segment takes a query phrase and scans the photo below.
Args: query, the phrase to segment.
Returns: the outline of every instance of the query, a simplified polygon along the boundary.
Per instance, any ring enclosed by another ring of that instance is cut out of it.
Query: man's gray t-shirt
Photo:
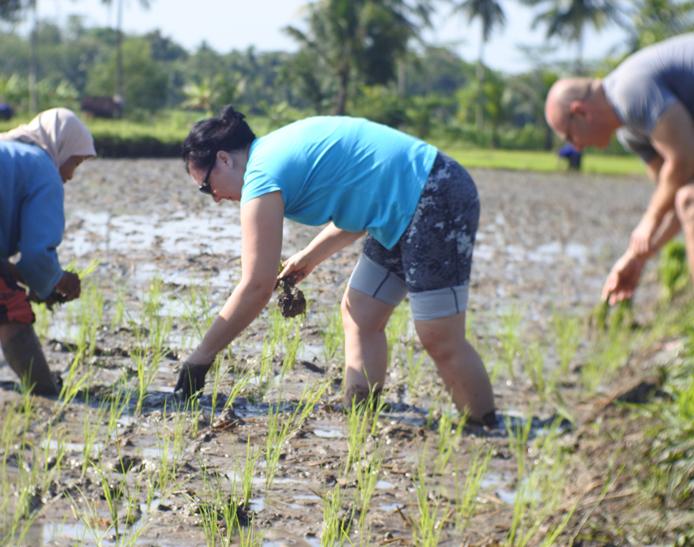
[[[617,137],[624,146],[639,155],[644,161],[648,162],[658,155],[652,144],[650,136],[660,117],[676,100],[682,104],[694,119],[694,32],[675,37],[642,49],[629,57],[603,79],[603,84],[607,98],[624,125],[617,132]]]

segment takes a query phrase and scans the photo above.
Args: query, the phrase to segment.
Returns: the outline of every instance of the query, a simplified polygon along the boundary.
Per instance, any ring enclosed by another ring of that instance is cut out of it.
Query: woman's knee
[[[464,320],[463,316],[455,317],[429,321],[416,321],[415,326],[419,339],[425,349],[432,358],[438,362],[446,361],[450,356],[455,355],[461,343],[465,343],[465,335]]]
[[[677,215],[681,223],[686,224],[684,223],[690,224],[694,223],[694,183],[690,183],[680,188],[675,195],[675,206]]]
[[[344,295],[341,304],[341,311],[344,330],[374,332],[383,332],[385,328],[393,308],[365,294],[360,293],[352,289],[348,289]]]

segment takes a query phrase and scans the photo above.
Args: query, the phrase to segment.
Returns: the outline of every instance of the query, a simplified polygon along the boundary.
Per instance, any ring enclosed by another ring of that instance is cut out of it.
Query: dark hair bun
[[[225,105],[222,109],[218,117],[223,121],[230,124],[244,120],[245,116],[241,113],[235,110],[232,105]]]
[[[222,109],[218,117],[210,118],[196,122],[191,129],[183,144],[182,151],[182,156],[187,169],[191,163],[199,168],[208,168],[214,161],[218,150],[232,151],[247,148],[256,137],[248,125],[243,114],[237,111],[230,105],[226,105]]]

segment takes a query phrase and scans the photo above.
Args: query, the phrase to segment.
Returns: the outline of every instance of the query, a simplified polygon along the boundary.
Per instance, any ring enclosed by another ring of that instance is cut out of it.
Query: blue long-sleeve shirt
[[[64,228],[64,196],[63,183],[57,168],[48,155],[39,147],[14,141],[0,141],[0,259],[6,259],[20,252],[21,258],[17,267],[25,282],[41,298],[48,297],[64,273],[59,262],[56,250],[62,239]]]

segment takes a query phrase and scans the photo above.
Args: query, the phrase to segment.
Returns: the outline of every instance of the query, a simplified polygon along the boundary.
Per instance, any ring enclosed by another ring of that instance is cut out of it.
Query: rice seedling
[[[37,451],[33,450],[31,459],[24,464],[18,465],[13,487],[10,495],[14,502],[12,507],[8,506],[9,512],[8,522],[4,529],[0,529],[0,539],[2,543],[13,544],[20,543],[38,516],[41,505],[39,484],[40,480],[39,474],[42,466],[32,464],[37,462]]]
[[[246,451],[244,464],[241,476],[241,494],[240,499],[242,504],[246,507],[249,503],[252,495],[253,481],[255,474],[255,470],[259,456],[259,450],[251,446],[250,437],[248,437],[246,445]]]
[[[391,316],[386,327],[386,334],[388,349],[388,353],[392,354],[392,349],[396,343],[402,342],[406,339],[410,322],[410,310],[408,305],[404,302],[397,306]]]
[[[243,375],[237,378],[232,386],[231,390],[225,401],[223,408],[223,412],[233,407],[233,403],[250,384],[253,376],[253,370],[245,370]]]
[[[324,382],[315,387],[306,389],[292,412],[287,416],[282,418],[280,409],[278,405],[271,405],[268,416],[265,455],[265,478],[266,488],[269,488],[272,483],[285,442],[295,434],[302,426],[329,385]]]
[[[205,288],[194,286],[190,286],[188,295],[189,297],[185,303],[185,310],[183,318],[194,334],[193,338],[197,340],[203,336],[213,321],[213,307],[210,300],[209,291]]]
[[[285,330],[283,341],[284,353],[280,376],[284,377],[288,372],[292,370],[296,362],[296,359],[302,343],[302,339],[300,331],[304,317],[300,316],[290,320],[291,327]]]
[[[435,460],[435,466],[439,474],[443,474],[450,460],[451,455],[458,447],[463,430],[467,420],[467,413],[454,421],[449,413],[443,413],[438,424],[437,452]]]
[[[84,413],[82,423],[83,421],[82,434],[82,477],[84,477],[88,469],[93,462],[93,453],[96,447],[96,440],[99,428],[99,424],[104,423],[100,412],[95,421],[90,412],[88,411]]]
[[[559,513],[564,501],[564,489],[567,479],[565,453],[559,442],[560,429],[558,421],[549,430],[546,435],[536,440],[534,449],[536,456],[531,466],[523,456],[523,474],[519,476],[514,503],[512,522],[507,538],[508,544],[524,546],[538,541],[542,529],[547,527],[548,520]],[[569,521],[559,523],[557,528],[548,532],[548,536],[558,536]],[[524,433],[516,435],[516,440],[520,441]],[[578,500],[570,510],[571,514],[575,509]]]
[[[650,498],[662,498],[669,507],[689,508],[694,495],[694,421],[694,362],[692,358],[692,342],[693,336],[690,332],[686,359],[670,373],[663,387],[671,397],[654,400],[639,411],[649,419],[648,439],[652,439],[648,454],[648,461],[653,463],[649,482],[646,486]]]
[[[689,282],[689,274],[687,262],[686,249],[683,242],[678,240],[668,242],[660,253],[658,265],[658,275],[662,285],[663,295],[664,300],[669,302],[676,294],[687,286]]]
[[[554,371],[554,375],[566,378],[570,372],[569,368],[571,363],[577,353],[581,338],[581,326],[579,317],[563,315],[555,312],[553,315],[550,323],[551,327],[551,331],[558,363]]]
[[[222,365],[222,355],[218,354],[215,359],[212,369],[212,382],[211,405],[211,414],[210,421],[214,420],[219,392],[220,384],[223,377],[227,376],[228,368]]]
[[[505,424],[506,429],[509,434],[509,446],[515,458],[517,470],[517,479],[521,481],[525,473],[527,460],[527,445],[532,424],[532,420],[525,420],[518,426],[514,425],[507,417]]]
[[[117,290],[115,302],[113,304],[113,312],[111,320],[111,329],[116,330],[125,324],[126,309],[125,308],[125,291],[122,286],[119,286]]]
[[[136,413],[141,413],[147,392],[150,385],[158,371],[158,363],[153,359],[148,362],[145,349],[139,346],[134,348],[130,355],[135,367],[137,382],[137,392]]]
[[[367,439],[375,434],[378,424],[378,419],[384,408],[384,402],[372,392],[367,400],[362,402],[353,401],[347,417],[348,431],[347,439],[348,441],[348,452],[345,463],[344,474],[346,475],[351,471],[353,467],[364,455],[364,450]]]
[[[522,316],[518,309],[514,308],[500,317],[500,322],[499,339],[501,364],[508,378],[514,380],[515,376],[514,362],[522,355],[523,344],[521,338],[521,328]],[[498,374],[495,366],[492,372],[492,379],[495,379]]]
[[[112,486],[104,472],[100,468],[95,468],[98,474],[103,495],[107,505],[112,527],[114,529],[115,537],[120,539],[120,529],[119,525],[120,515],[120,500],[124,494],[123,489],[124,483],[118,482]]]
[[[82,489],[78,488],[77,492],[80,498],[78,501],[71,493],[67,494],[73,516],[84,524],[85,535],[88,534],[96,545],[103,545],[106,538],[112,528],[111,524],[104,532],[100,528],[99,524],[103,524],[104,520],[97,509],[93,500]],[[81,543],[87,538],[80,538]]]
[[[357,506],[359,515],[358,524],[360,543],[362,545],[368,545],[368,541],[366,521],[371,500],[375,492],[383,461],[383,457],[382,450],[377,446],[368,457],[365,458],[355,465],[356,469],[357,497]]]
[[[523,364],[525,374],[530,380],[534,388],[538,394],[543,400],[547,398],[548,384],[545,379],[544,362],[544,351],[538,342],[534,342],[526,346]]]
[[[102,324],[103,316],[104,299],[103,295],[96,285],[91,283],[87,283],[82,290],[79,301],[78,327],[79,327],[76,341],[78,348],[84,348],[84,357],[93,355],[96,347],[98,331]]]
[[[267,391],[273,372],[273,363],[275,352],[275,346],[274,346],[270,336],[264,336],[259,362],[257,389],[261,398]]]
[[[244,526],[238,528],[239,543],[240,547],[259,547],[264,544],[263,539],[263,535],[255,529],[252,522],[250,526],[242,527]]]
[[[35,317],[34,329],[38,337],[43,341],[48,338],[48,334],[52,321],[51,317],[52,313],[45,304],[35,304],[32,305]]]
[[[64,409],[70,404],[80,392],[84,390],[89,383],[93,374],[92,370],[88,368],[84,373],[80,375],[80,370],[85,349],[82,347],[78,347],[69,367],[66,374],[63,375],[63,385],[59,397],[61,401],[61,407]]]
[[[125,411],[130,406],[131,396],[132,396],[131,391],[124,389],[117,385],[114,388],[108,400],[108,415],[106,421],[107,426],[106,427],[107,435],[110,439],[114,437],[117,429],[119,420]]]
[[[605,381],[611,378],[614,373],[625,364],[630,352],[630,346],[628,338],[624,333],[618,332],[613,332],[599,338],[594,345],[591,352],[587,357],[585,362],[580,369],[580,379],[585,389],[591,392],[595,390]]]
[[[340,306],[336,306],[336,308],[325,316],[324,326],[322,332],[322,338],[323,356],[326,363],[328,363],[333,359],[339,360],[338,352],[344,347],[344,332],[342,325]]]
[[[335,486],[329,494],[323,497],[323,526],[320,540],[322,547],[332,547],[338,545],[342,545],[346,542],[351,544],[350,537],[352,522],[352,515],[344,515],[342,512],[342,495],[340,486]]]
[[[474,452],[467,470],[465,480],[462,484],[458,483],[456,485],[455,527],[459,534],[463,533],[467,527],[475,511],[482,480],[487,471],[493,452],[493,448],[480,448]]]
[[[414,342],[410,340],[405,345],[405,366],[407,373],[406,382],[408,393],[414,396],[417,392],[424,378],[424,363],[427,355],[422,351],[416,352],[416,347]]]
[[[443,530],[449,518],[449,514],[440,506],[439,502],[433,500],[432,494],[433,490],[427,479],[428,475],[425,463],[425,458],[421,457],[418,466],[416,476],[415,489],[417,501],[418,513],[418,519],[412,521],[412,540],[415,545],[426,547],[434,547],[439,545]]]
[[[196,500],[202,523],[207,545],[231,545],[234,539],[235,534],[242,531],[242,524],[240,515],[245,515],[245,509],[241,501],[235,494],[236,484],[232,482],[231,493],[227,494],[218,480],[211,482],[207,472],[203,467],[203,482],[205,490],[211,497],[211,501]],[[254,545],[257,540],[256,534],[243,534],[241,539],[243,545]]]

